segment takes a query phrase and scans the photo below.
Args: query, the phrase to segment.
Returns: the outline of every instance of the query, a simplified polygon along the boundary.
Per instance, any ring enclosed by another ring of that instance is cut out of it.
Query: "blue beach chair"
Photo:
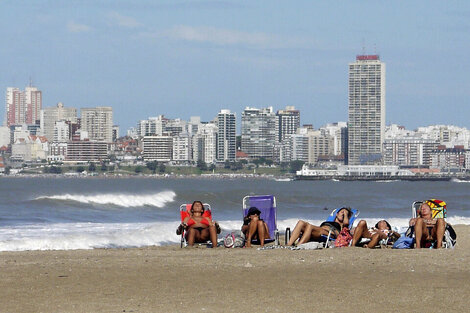
[[[247,214],[250,207],[256,207],[261,211],[260,218],[264,220],[267,224],[269,229],[269,233],[270,239],[266,239],[265,243],[273,242],[274,240],[275,245],[279,245],[279,232],[277,226],[277,214],[276,201],[275,196],[271,195],[257,195],[255,196],[245,196],[243,199],[243,218],[245,218]],[[257,239],[251,242],[257,244]]]
[[[321,242],[324,242],[326,248],[330,247],[330,243],[334,242],[337,238],[332,236],[332,230],[330,229],[328,236],[322,235],[322,239]],[[352,211],[352,215],[350,219],[349,220],[349,229],[352,229],[353,225],[359,214],[359,210],[355,209],[349,209]],[[335,208],[330,214],[326,220],[326,222],[334,222],[336,215],[342,208]]]

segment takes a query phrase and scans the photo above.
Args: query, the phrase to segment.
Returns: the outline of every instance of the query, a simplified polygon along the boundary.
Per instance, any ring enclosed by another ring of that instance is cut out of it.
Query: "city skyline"
[[[50,107],[61,101],[68,107],[113,106],[116,123],[126,130],[140,119],[160,114],[187,119],[191,116],[201,116],[203,120],[209,120],[223,107],[239,114],[244,107],[293,106],[303,112],[301,124],[310,123],[316,126],[347,119],[347,64],[358,54],[380,54],[387,67],[387,124],[396,123],[411,128],[435,124],[453,124],[465,127],[470,126],[465,116],[470,113],[468,85],[470,80],[465,70],[468,66],[468,43],[461,39],[468,28],[466,18],[470,13],[469,3],[461,2],[453,5],[432,1],[381,3],[366,1],[358,5],[354,3],[315,3],[300,1],[294,6],[279,2],[267,7],[257,3],[243,4],[233,1],[150,2],[145,0],[131,6],[126,2],[51,2],[39,4],[19,1],[1,4],[2,35],[9,44],[0,49],[1,88],[28,85],[29,79],[43,91],[43,107]],[[340,17],[343,23],[334,23]]]

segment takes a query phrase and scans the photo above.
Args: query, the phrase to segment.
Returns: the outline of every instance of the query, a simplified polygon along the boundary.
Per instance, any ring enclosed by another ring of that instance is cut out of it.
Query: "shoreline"
[[[364,312],[378,311],[385,312],[409,311],[416,312],[466,311],[470,302],[467,296],[470,292],[470,269],[467,261],[470,257],[470,225],[455,225],[458,241],[456,248],[451,250],[407,250],[348,248],[294,251],[282,249],[259,251],[255,249],[197,248],[180,249],[178,245],[142,248],[46,251],[1,252],[0,294],[2,298],[2,312],[182,312],[190,310],[200,312],[280,312],[319,311],[331,312],[344,311],[345,307]]]

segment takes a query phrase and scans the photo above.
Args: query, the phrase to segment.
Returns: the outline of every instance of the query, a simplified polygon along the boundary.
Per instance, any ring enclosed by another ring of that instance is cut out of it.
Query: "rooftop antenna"
[[[366,39],[362,38],[362,55],[365,55],[366,54],[365,49],[365,40]]]
[[[374,54],[377,55],[376,47],[376,43],[374,43]]]
[[[29,80],[29,87],[32,87],[32,78],[30,75]]]

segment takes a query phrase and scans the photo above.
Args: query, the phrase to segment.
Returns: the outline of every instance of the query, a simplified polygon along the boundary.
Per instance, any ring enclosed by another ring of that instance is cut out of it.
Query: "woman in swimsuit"
[[[195,242],[200,243],[205,242],[210,239],[213,248],[217,246],[217,236],[216,223],[209,218],[203,216],[204,211],[204,207],[202,201],[194,201],[191,207],[190,211],[190,215],[185,218],[180,226],[187,230],[187,241],[189,246],[193,246]]]
[[[246,247],[249,248],[251,247],[251,239],[258,239],[259,243],[263,248],[265,239],[269,239],[269,230],[267,225],[260,217],[261,212],[255,207],[251,207],[248,212],[247,215],[244,219],[244,223],[241,230],[245,234],[246,238]]]
[[[368,243],[363,245],[363,247],[368,248],[373,248],[377,245],[380,240],[385,239],[390,236],[393,236],[398,239],[401,235],[396,232],[392,231],[391,225],[385,220],[382,220],[376,223],[375,227],[369,229],[365,220],[361,220],[358,224],[354,229],[352,242],[350,246],[355,246],[359,243],[362,238],[367,238],[372,239]]]
[[[415,232],[416,248],[423,248],[427,241],[437,240],[436,248],[442,248],[442,244],[445,231],[446,227],[446,221],[442,218],[433,218],[431,209],[429,204],[427,202],[429,201],[424,201],[421,205],[418,211],[418,218],[412,218],[409,223],[410,226],[414,226]]]
[[[307,222],[302,220],[298,221],[293,231],[292,232],[291,237],[288,243],[288,247],[293,245],[298,238],[299,240],[297,244],[302,244],[311,241],[319,241],[323,235],[328,236],[331,229],[333,237],[338,236],[343,227],[349,227],[349,220],[352,215],[352,211],[348,208],[345,207],[340,209],[337,213],[334,222],[324,222],[319,226],[312,225]]]

